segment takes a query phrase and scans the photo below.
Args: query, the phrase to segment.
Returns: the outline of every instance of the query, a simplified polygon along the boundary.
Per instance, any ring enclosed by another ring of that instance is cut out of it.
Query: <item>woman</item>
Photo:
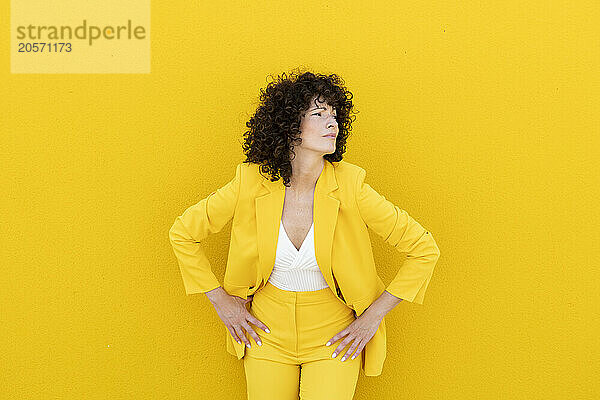
[[[228,352],[243,360],[249,399],[349,399],[353,397],[360,368],[369,376],[380,376],[386,354],[385,315],[401,301],[406,300],[421,304],[440,252],[431,234],[405,212],[365,183],[365,170],[342,159],[353,118],[352,96],[338,76],[307,73],[281,77],[261,92],[261,103],[248,123],[243,148],[247,159],[237,166],[235,176],[231,181],[188,209],[176,219],[169,234],[179,264],[187,294],[206,293],[226,327]],[[377,274],[367,228],[371,228],[389,244],[407,255],[407,259],[387,288]],[[231,241],[223,286],[215,276],[199,244],[209,234],[218,232],[233,218]]]

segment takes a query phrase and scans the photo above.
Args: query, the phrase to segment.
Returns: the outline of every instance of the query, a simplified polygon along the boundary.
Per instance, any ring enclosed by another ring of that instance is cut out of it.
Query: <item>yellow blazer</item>
[[[345,161],[326,163],[316,183],[313,208],[315,253],[318,265],[326,281],[339,300],[355,311],[356,316],[360,316],[385,290],[398,298],[421,304],[440,252],[431,234],[403,210],[393,204],[364,181],[366,172],[363,168]],[[239,163],[232,180],[183,212],[175,221],[168,234],[178,262],[187,294],[204,293],[221,286],[199,244],[209,234],[218,232],[233,218],[230,244],[223,286],[227,293],[246,299],[264,286],[273,269],[284,201],[285,189],[282,179],[272,182],[260,173],[258,164]],[[377,274],[367,227],[372,229],[399,252],[407,253],[407,258],[387,288]],[[363,349],[361,367],[367,377],[381,375],[386,353],[385,317],[374,336]],[[228,352],[240,359],[244,356],[246,347],[237,343],[225,327]]]

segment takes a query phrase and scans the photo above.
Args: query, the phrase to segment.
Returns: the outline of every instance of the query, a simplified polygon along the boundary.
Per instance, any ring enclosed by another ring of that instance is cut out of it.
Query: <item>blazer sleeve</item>
[[[241,164],[237,164],[235,176],[232,180],[197,203],[187,208],[175,221],[169,231],[169,239],[178,262],[187,295],[207,292],[221,286],[219,281],[214,274],[207,258],[199,243],[210,234],[219,232],[233,217],[240,189],[241,175]]]
[[[424,295],[433,273],[434,268],[440,256],[440,251],[431,233],[423,227],[406,212],[386,199],[365,182],[366,171],[361,168],[357,178],[356,191],[356,199],[360,215],[369,228],[376,232],[384,241],[403,253],[407,253],[406,260],[386,289],[390,293],[396,297],[416,303],[423,304]]]

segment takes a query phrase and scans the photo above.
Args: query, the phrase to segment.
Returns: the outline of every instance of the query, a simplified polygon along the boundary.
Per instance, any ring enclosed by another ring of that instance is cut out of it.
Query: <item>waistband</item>
[[[292,291],[280,289],[267,281],[263,287],[259,291],[255,293],[255,296],[260,293],[265,295],[279,302],[292,303],[292,304],[321,302],[334,301],[338,301],[336,296],[329,287],[318,290],[310,291]]]

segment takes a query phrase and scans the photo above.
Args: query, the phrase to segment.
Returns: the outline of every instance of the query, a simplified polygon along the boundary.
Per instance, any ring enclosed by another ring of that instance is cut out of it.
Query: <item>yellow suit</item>
[[[326,281],[339,300],[354,310],[358,318],[385,290],[398,298],[421,304],[440,252],[431,234],[403,210],[393,204],[364,182],[366,172],[363,168],[345,161],[326,162],[316,184],[313,209],[315,252],[317,262]],[[183,212],[175,221],[168,234],[178,262],[187,294],[204,293],[221,286],[199,244],[209,234],[219,232],[232,218],[231,239],[223,285],[225,292],[245,299],[261,289],[268,280],[274,265],[279,227],[283,209],[285,190],[282,179],[273,182],[261,175],[258,164],[239,163],[232,180]],[[407,259],[387,288],[377,274],[367,227],[373,230],[398,251],[407,253]],[[386,355],[385,317],[374,336],[363,349],[361,366],[366,376],[380,376]],[[227,351],[241,360],[245,353],[246,345],[237,343],[225,327],[227,338]]]

